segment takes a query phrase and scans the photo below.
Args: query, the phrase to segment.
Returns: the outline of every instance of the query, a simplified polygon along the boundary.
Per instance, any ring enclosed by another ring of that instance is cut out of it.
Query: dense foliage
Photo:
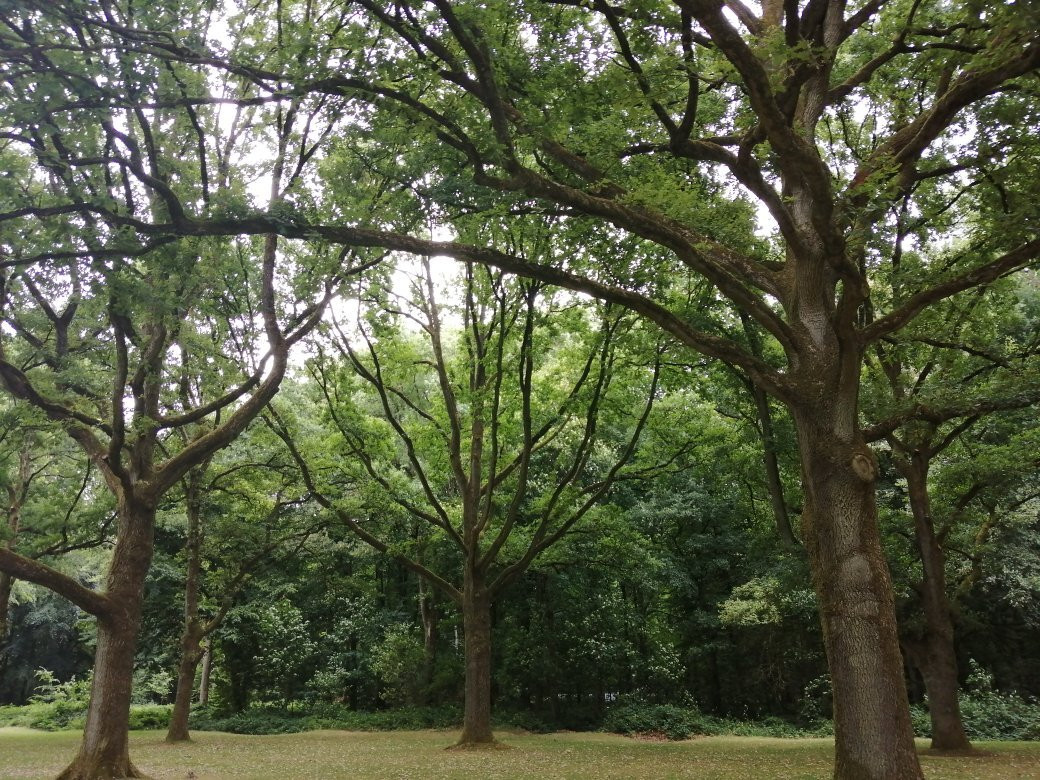
[[[964,751],[983,732],[1028,736],[1040,683],[1036,412],[1040,384],[1038,11],[1033,4],[959,0],[742,0],[277,2],[23,0],[0,11],[0,388],[0,485],[6,509],[0,551],[0,697],[35,708],[43,723],[70,722],[93,654],[82,747],[61,780],[136,775],[127,740],[135,703],[172,704],[167,740],[187,740],[194,690],[204,706],[196,721],[242,730],[287,730],[363,717],[435,721],[462,707],[462,744],[493,743],[491,711],[538,728],[595,726],[680,736],[736,718],[810,729],[833,718],[836,778],[920,779],[909,703],[926,704],[934,748]]]

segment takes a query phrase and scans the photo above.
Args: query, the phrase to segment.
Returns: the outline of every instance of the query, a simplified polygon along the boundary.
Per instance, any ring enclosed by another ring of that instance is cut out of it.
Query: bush
[[[17,726],[47,731],[77,730],[83,728],[85,722],[87,706],[85,702],[38,702],[22,706],[0,706],[0,727],[9,726]],[[131,730],[146,730],[163,729],[168,726],[172,706],[167,705],[131,706],[129,725]]]
[[[691,735],[704,733],[704,718],[699,711],[693,708],[667,704],[649,704],[635,702],[616,705],[609,710],[603,721],[603,730],[623,734],[661,734],[672,740],[688,739]]]
[[[972,740],[1040,740],[1040,704],[1037,700],[1012,693],[1004,693],[990,690],[962,693],[960,697],[960,708],[966,735]],[[927,702],[911,707],[912,720],[915,732],[918,736],[931,737],[931,726]]]
[[[172,710],[172,705],[133,705],[130,711],[129,729],[134,730],[156,730],[168,728]]]
[[[557,729],[536,712],[526,711],[517,711],[505,713],[496,713],[493,719],[495,728],[511,727],[534,733],[549,733]]]
[[[86,703],[66,702],[36,702],[22,706],[10,706],[0,707],[0,726],[17,726],[48,731],[56,731],[81,728],[85,720]]]
[[[320,729],[338,729],[363,731],[416,730],[432,728],[453,728],[461,724],[461,712],[454,706],[430,707],[408,707],[372,712],[353,711],[341,706],[326,704],[317,704],[304,709],[264,706],[253,707],[236,713],[222,714],[201,710],[192,713],[191,728],[204,731],[220,731],[243,734],[264,734],[291,733]]]

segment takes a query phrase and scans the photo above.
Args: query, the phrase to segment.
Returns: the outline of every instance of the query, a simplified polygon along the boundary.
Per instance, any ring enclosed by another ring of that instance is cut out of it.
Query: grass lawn
[[[680,778],[750,780],[777,778],[806,780],[830,778],[832,745],[830,739],[781,739],[738,737],[706,737],[680,742],[652,742],[599,733],[563,733],[547,735],[500,733],[509,749],[486,751],[445,751],[455,737],[454,731],[364,732],[321,731],[287,735],[251,736],[199,732],[191,745],[165,746],[162,732],[148,731],[131,734],[132,754],[137,766],[158,780],[232,780],[324,780],[370,778],[417,778],[423,780],[446,778],[493,780],[515,778]],[[0,728],[0,779],[50,780],[70,760],[79,741],[78,732],[47,733],[18,728]],[[946,780],[1009,780],[1013,778],[1040,778],[1040,743],[984,743],[979,746],[992,755],[969,758],[922,756],[927,777]]]

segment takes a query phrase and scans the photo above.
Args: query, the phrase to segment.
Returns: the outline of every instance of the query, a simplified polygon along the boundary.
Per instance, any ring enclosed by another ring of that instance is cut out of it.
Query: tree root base
[[[122,780],[127,777],[142,780],[152,780],[149,776],[140,771],[131,763],[120,764],[116,765],[111,764],[97,765],[77,760],[58,775],[57,780]]]
[[[929,747],[919,752],[923,755],[938,757],[965,758],[981,758],[992,757],[997,754],[970,746],[966,748],[945,749]]]
[[[482,741],[478,742],[474,741],[461,741],[447,747],[444,749],[450,751],[481,751],[512,750],[512,746],[493,739],[489,741]]]

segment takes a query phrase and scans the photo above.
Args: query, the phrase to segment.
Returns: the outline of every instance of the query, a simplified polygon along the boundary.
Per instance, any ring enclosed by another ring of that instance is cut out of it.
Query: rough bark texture
[[[945,555],[934,528],[927,485],[927,464],[924,458],[915,455],[900,468],[907,480],[910,504],[915,526],[915,535],[922,564],[923,578],[921,585],[922,608],[925,621],[925,634],[921,641],[914,644],[914,652],[907,654],[921,673],[927,694],[932,733],[931,747],[936,750],[969,751],[971,746],[964,729],[959,706],[959,688],[953,617],[946,590]]]
[[[491,726],[491,607],[490,597],[482,582],[474,582],[474,577],[467,577],[463,594],[463,614],[465,653],[465,694],[463,731],[458,745],[489,744],[494,742]]]
[[[109,613],[98,618],[98,637],[91,694],[80,750],[72,763],[58,776],[58,780],[91,780],[144,777],[130,761],[128,746],[129,715],[136,642],[140,624],[145,579],[152,558],[155,508],[124,498],[120,502],[120,532],[107,579],[106,593],[111,605]]]
[[[910,780],[923,777],[915,754],[895,618],[890,576],[881,548],[875,499],[876,460],[862,441],[842,443],[833,430],[820,426],[820,415],[795,414],[802,458],[805,499],[802,530],[813,573],[833,690],[836,752],[835,777],[844,780]]]

